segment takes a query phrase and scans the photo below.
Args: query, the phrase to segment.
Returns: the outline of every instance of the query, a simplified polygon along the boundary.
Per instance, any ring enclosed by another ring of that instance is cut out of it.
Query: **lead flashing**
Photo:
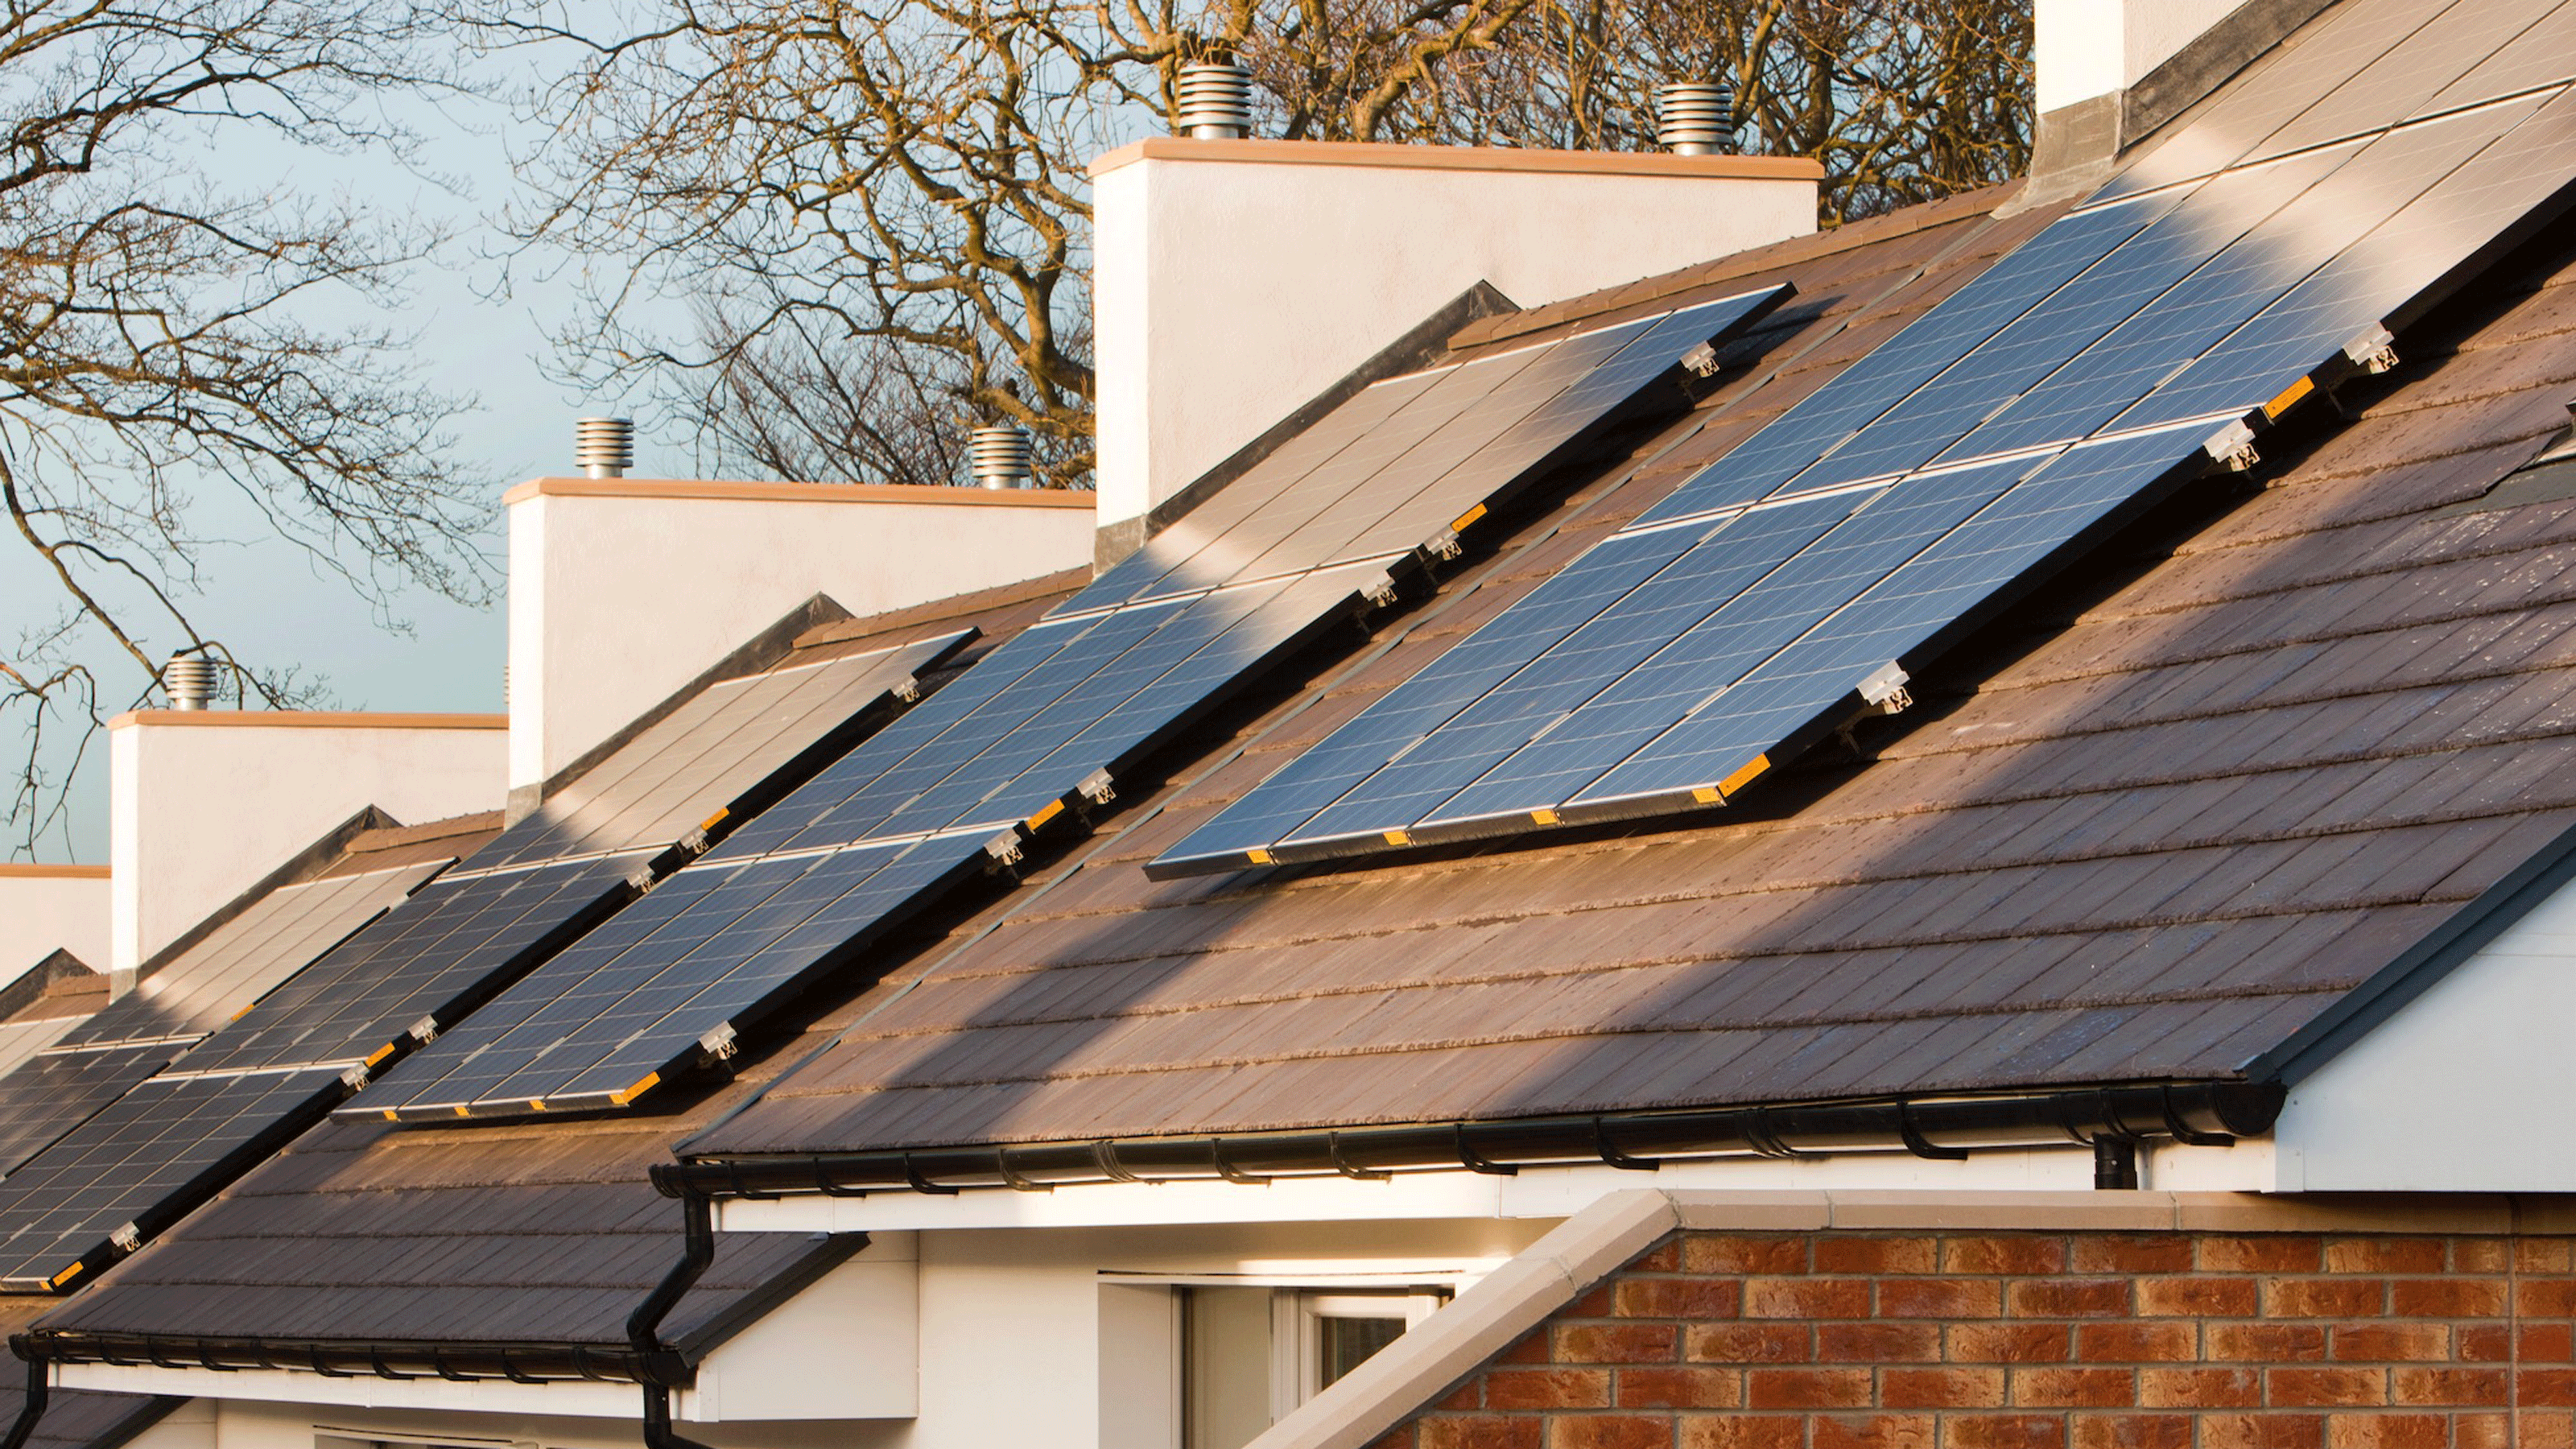
[[[1662,153],[1550,150],[1531,148],[1443,146],[1386,143],[1156,137],[1111,150],[1090,162],[1089,175],[1097,178],[1144,161],[1207,162],[1556,175],[1594,175],[1679,179],[1820,182],[1824,173],[1821,163],[1807,158],[1764,156],[1684,156]]]

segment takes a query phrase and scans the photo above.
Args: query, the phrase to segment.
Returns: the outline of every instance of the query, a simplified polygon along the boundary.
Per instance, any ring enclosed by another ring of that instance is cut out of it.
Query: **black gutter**
[[[684,1361],[663,1347],[659,1335],[662,1322],[712,1263],[716,1254],[712,1202],[705,1194],[682,1190],[679,1194],[684,1214],[683,1255],[631,1314],[625,1327],[630,1351],[644,1367],[641,1426],[645,1449],[710,1449],[699,1442],[678,1434],[673,1427],[670,1400],[672,1387],[693,1381],[694,1373]]]
[[[32,1364],[86,1363],[224,1372],[253,1369],[309,1372],[331,1378],[440,1379],[451,1381],[502,1380],[524,1384],[577,1381],[640,1382],[653,1368],[622,1346],[527,1342],[449,1342],[285,1339],[225,1336],[185,1336],[56,1329],[41,1329],[12,1336],[11,1348]]]
[[[27,1369],[22,1408],[4,1438],[0,1438],[0,1449],[24,1449],[48,1405],[50,1375],[46,1364],[28,1353],[22,1345],[26,1335],[12,1335],[11,1348],[26,1359]]]
[[[2096,1148],[2099,1186],[2134,1186],[2134,1146],[2157,1138],[2217,1146],[2270,1131],[2285,1094],[2278,1084],[2203,1082],[2138,1084],[2007,1095],[1906,1098],[1179,1138],[1149,1137],[1019,1146],[986,1145],[840,1153],[703,1158],[654,1168],[653,1183],[666,1195],[687,1200],[908,1191],[946,1195],[970,1188],[1048,1189],[1059,1185],[1196,1180],[1254,1183],[1281,1176],[1380,1177],[1394,1172],[1460,1170],[1507,1175],[1524,1167],[1608,1164],[1649,1171],[1666,1160],[1736,1155],[1791,1157],[1899,1148],[1927,1158],[1955,1159],[1979,1150],[2073,1143]]]

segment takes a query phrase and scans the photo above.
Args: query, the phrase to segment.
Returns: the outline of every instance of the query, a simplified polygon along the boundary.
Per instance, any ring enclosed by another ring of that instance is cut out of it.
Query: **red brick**
[[[2467,1274],[2500,1274],[2511,1270],[2512,1256],[2510,1240],[2487,1238],[2463,1238],[2451,1240],[2450,1271]]]
[[[2525,1323],[2518,1326],[2518,1357],[2522,1362],[2548,1364],[2576,1362],[2576,1330],[2566,1323]],[[2460,1331],[2462,1347],[2460,1357],[2474,1361],[2499,1361],[2509,1356],[2503,1351],[2472,1352],[2472,1339],[2477,1339],[2481,1349],[2509,1331],[2501,1326],[2463,1327]]]
[[[1941,1265],[1943,1271],[1956,1274],[2052,1274],[2066,1271],[2068,1260],[2067,1240],[2047,1235],[2014,1234],[2010,1235],[1953,1237],[1942,1244]]]
[[[2371,1237],[2332,1240],[2325,1245],[2323,1265],[2326,1271],[2340,1273],[2431,1273],[2443,1271],[2448,1265],[2443,1239],[2424,1237]]]
[[[2250,1407],[2262,1404],[2260,1376],[2256,1370],[2228,1367],[2141,1369],[2139,1376],[2139,1404],[2151,1407],[2194,1408]]]
[[[1420,1421],[1419,1449],[1542,1449],[1544,1420],[1537,1417],[1474,1416],[1431,1416]]]
[[[1679,1237],[1668,1237],[1659,1244],[1629,1262],[1624,1271],[1631,1273],[1672,1273],[1682,1270]]]
[[[1417,1449],[1417,1433],[1416,1426],[1408,1424],[1391,1431],[1371,1442],[1367,1449]]]
[[[2375,1317],[2383,1312],[2387,1294],[2385,1284],[2379,1280],[2347,1278],[2343,1279],[2276,1279],[2263,1282],[2261,1293],[2263,1315],[2272,1318],[2348,1318]]]
[[[2194,1436],[2194,1419],[2184,1415],[2118,1414],[2087,1414],[2075,1419],[2071,1449],[2191,1449]]]
[[[1547,1419],[1546,1449],[1671,1449],[1675,1442],[1673,1421],[1666,1416],[1595,1415],[1558,1416]]]
[[[2000,1317],[2003,1309],[2003,1283],[1998,1280],[1936,1278],[1932,1279],[1894,1279],[1881,1282],[1879,1290],[1879,1316],[1883,1318],[1929,1318],[1951,1320]]]
[[[2336,1414],[2328,1417],[2327,1449],[2449,1449],[2451,1439],[2447,1415]]]
[[[2143,1278],[2135,1285],[2138,1313],[2147,1316],[2242,1318],[2254,1315],[2260,1308],[2256,1281],[2248,1277]]]
[[[1817,1279],[1757,1278],[1746,1281],[1741,1312],[1748,1318],[1856,1319],[1870,1316],[1870,1282],[1859,1279]]]
[[[2576,1449],[2576,1413],[2541,1411],[2525,1408],[2515,1415],[2516,1449]]]
[[[2047,1367],[2016,1369],[2010,1374],[2009,1401],[2017,1407],[2126,1408],[2135,1403],[2135,1379],[2131,1369]]]
[[[2325,1438],[2325,1420],[2319,1415],[2267,1414],[2259,1415],[2210,1415],[2200,1420],[2200,1449],[2322,1449]]]
[[[1939,1246],[1934,1239],[1921,1237],[1824,1237],[1813,1242],[1812,1261],[1815,1272],[1871,1275],[1927,1273],[1935,1270]]]
[[[1935,1420],[1932,1415],[1877,1415],[1861,1416],[1817,1416],[1809,1421],[1811,1435],[1808,1449],[1931,1449],[1935,1442]]]
[[[1885,1369],[1879,1373],[1879,1402],[1890,1408],[1944,1408],[1999,1407],[2006,1402],[2006,1373],[1999,1369],[1950,1367],[1934,1368]]]
[[[1744,1363],[1782,1363],[1806,1361],[1812,1357],[1811,1330],[1802,1323],[1728,1323],[1711,1325],[1693,1324],[1686,1328],[1685,1358],[1695,1362]]]
[[[2221,1361],[2271,1362],[2313,1362],[2326,1356],[2329,1331],[2320,1325],[2257,1323],[2253,1324],[2213,1324],[2207,1329],[2209,1357]]]
[[[2130,1304],[2130,1280],[2117,1278],[2045,1278],[2011,1282],[2006,1299],[2008,1311],[2017,1318],[2095,1318],[2127,1316]]]
[[[1740,1274],[1793,1274],[1808,1271],[1808,1239],[1803,1236],[1776,1237],[1693,1234],[1681,1242],[1683,1267],[1691,1273]]]
[[[2456,1367],[2394,1369],[2390,1374],[2391,1402],[2409,1406],[2488,1406],[2509,1403],[2508,1372],[2502,1368],[2480,1369]]]
[[[1953,1362],[2043,1363],[2068,1361],[2070,1354],[2070,1330],[2063,1324],[1994,1323],[1990,1324],[1964,1324],[1948,1330],[1947,1358]],[[2087,1325],[2091,1328],[2110,1329],[2118,1325]]]
[[[2179,1234],[2159,1234],[2142,1236],[2090,1235],[2074,1239],[2070,1267],[2081,1273],[2169,1273],[2189,1270],[2194,1264],[2194,1246],[2192,1238]]]
[[[1555,1331],[1554,1358],[1558,1363],[1653,1363],[1673,1361],[1677,1357],[1678,1329],[1670,1324],[1578,1324],[1559,1326]]]
[[[1891,1322],[1827,1323],[1817,1328],[1815,1357],[1818,1362],[1919,1363],[1938,1361],[1940,1354],[1940,1329],[1929,1323]]]
[[[1496,1362],[1515,1364],[1541,1364],[1553,1362],[1551,1340],[1548,1329],[1544,1326],[1525,1335],[1497,1356]]]
[[[1613,1281],[1595,1286],[1559,1312],[1559,1318],[1596,1319],[1612,1316],[1616,1290],[1619,1285]]]
[[[2323,1245],[2317,1237],[2301,1234],[2233,1236],[2211,1236],[2199,1238],[2196,1245],[2196,1264],[2205,1271],[2284,1273],[2314,1273],[2322,1267]]]
[[[2399,1279],[2390,1284],[2390,1311],[2399,1316],[2420,1317],[2502,1317],[2508,1309],[2507,1284],[2502,1280],[2444,1278],[2440,1279]]]
[[[2522,1282],[2517,1285],[2514,1297],[2517,1315],[2525,1317],[2565,1318],[2576,1315],[2576,1280],[2562,1279],[2544,1279]]]
[[[1539,1410],[1559,1408],[1598,1408],[1610,1405],[1610,1371],[1599,1369],[1528,1368],[1524,1369],[1498,1369],[1485,1376],[1485,1408],[1496,1410]]]
[[[2091,1364],[2185,1362],[2198,1358],[2196,1325],[2176,1322],[2144,1323],[2116,1322],[2083,1324],[2076,1329],[2076,1361]]]
[[[2504,1413],[2457,1415],[2452,1420],[2454,1449],[2514,1449],[2511,1417]]]
[[[2449,1324],[2390,1322],[2343,1325],[2333,1329],[2332,1358],[2344,1361],[2440,1361],[2451,1357],[2452,1335]]]
[[[1872,1399],[1871,1371],[1862,1369],[1759,1368],[1746,1371],[1745,1404],[1755,1409],[1829,1409],[1866,1407]]]
[[[2515,1402],[2520,1405],[2557,1408],[2576,1406],[2576,1370],[2521,1368],[2515,1372]]]
[[[2388,1401],[2388,1378],[2386,1370],[2374,1368],[2278,1368],[2267,1371],[2266,1401],[2277,1408],[2337,1405],[2385,1405]]]
[[[1628,1368],[1617,1374],[1616,1403],[1621,1408],[1733,1408],[1742,1405],[1741,1373],[1735,1369]]]
[[[2051,1415],[1946,1415],[1941,1425],[1939,1443],[1943,1449],[2062,1449],[2066,1442],[2064,1418]]]
[[[1685,1417],[1680,1423],[1680,1449],[1805,1449],[1807,1440],[1805,1420],[1798,1417],[1756,1417],[1731,1415]]]
[[[1435,1410],[1451,1412],[1467,1412],[1483,1407],[1483,1377],[1474,1377],[1461,1384],[1433,1405]]]
[[[2576,1272],[2576,1239],[2523,1237],[2515,1240],[2514,1253],[2517,1271],[2527,1273],[2563,1273]]]
[[[1701,1321],[1737,1317],[1741,1304],[1743,1286],[1731,1279],[1689,1278],[1629,1278],[1618,1283],[1611,1311],[1622,1317],[1675,1318]]]

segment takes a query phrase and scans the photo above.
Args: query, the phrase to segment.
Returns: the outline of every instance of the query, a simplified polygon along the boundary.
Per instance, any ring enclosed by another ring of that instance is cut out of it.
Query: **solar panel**
[[[1460,658],[1396,689],[1148,866],[1159,878],[1715,805],[1867,707],[1895,707],[1908,674],[2110,526],[2252,440],[2248,430],[2355,366],[2462,277],[2563,210],[2576,168],[2576,89],[2433,116],[2364,142],[2321,147],[2150,197],[2096,199],[2026,244],[2047,262],[1989,269],[2027,289],[2017,298],[1966,287],[1897,337],[1983,338],[1944,366],[1933,346],[1818,391],[1450,652]],[[1750,519],[1848,506],[1833,489],[1870,493],[1785,557]],[[2400,38],[2381,27],[2329,28],[2362,73]],[[1730,520],[1682,552],[1652,530],[1715,511]],[[2239,119],[2284,102],[2274,95],[2235,106]],[[2478,25],[2471,50],[2509,27]],[[1891,378],[1919,379],[1893,402]],[[2143,223],[2140,202],[2169,201]]]
[[[946,659],[973,636],[961,633],[712,685],[641,730],[458,868],[426,885],[194,1044],[166,1039],[132,1048],[121,1078],[0,1185],[0,1288],[57,1291],[131,1247],[327,1111],[381,1064],[461,1018],[474,1004],[604,919],[661,867],[811,773],[893,698],[912,694],[918,672]],[[131,1021],[206,1025],[216,1001],[204,991],[168,989],[124,1012]],[[224,960],[275,973],[264,951],[236,942]],[[117,1054],[94,1044],[80,1049],[104,1061]],[[267,950],[288,937],[270,930]]]
[[[321,878],[275,889],[144,977],[135,989],[64,1032],[51,1044],[0,1078],[0,1175],[10,1172],[260,997],[263,992],[311,961],[440,871],[448,862],[436,861]]]
[[[1097,795],[1286,650],[1352,613],[1558,460],[1644,407],[1687,402],[1679,383],[1695,354],[1776,306],[1786,289],[1767,289],[1441,368],[1432,379],[1394,378],[1358,395],[1193,513],[1193,532],[1114,569],[796,793],[343,1108],[342,1115],[418,1119],[623,1106],[786,1007],[806,982],[845,965],[957,881],[1015,849],[1087,791]]]

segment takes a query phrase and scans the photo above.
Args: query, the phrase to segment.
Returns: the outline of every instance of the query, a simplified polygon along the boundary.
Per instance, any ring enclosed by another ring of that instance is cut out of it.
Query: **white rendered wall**
[[[2576,888],[2565,888],[2293,1089],[2273,1134],[2282,1191],[2576,1192],[2576,1131],[2567,1126],[2565,1105],[2576,1100],[2576,1052],[2568,1049],[2566,1023],[2576,1019]]]
[[[819,592],[861,617],[1090,564],[1094,527],[1091,495],[1049,490],[1006,491],[880,486],[545,479],[514,488],[506,497],[509,527],[510,787],[538,784]]]
[[[67,950],[95,971],[110,969],[111,882],[105,867],[0,864],[0,985],[6,985],[57,949]]]
[[[113,926],[107,969],[128,970],[370,804],[409,824],[501,808],[506,794],[507,721],[498,715],[420,715],[233,711],[144,711],[118,716],[109,723]]]
[[[1094,163],[1099,520],[1105,525],[1142,515],[1339,380],[1477,282],[1486,280],[1525,308],[1661,273],[1814,230],[1818,167],[1801,160],[1173,138],[1126,147]]]
[[[2237,8],[2241,0],[2035,0],[2035,103],[2039,114],[2130,87]]]

